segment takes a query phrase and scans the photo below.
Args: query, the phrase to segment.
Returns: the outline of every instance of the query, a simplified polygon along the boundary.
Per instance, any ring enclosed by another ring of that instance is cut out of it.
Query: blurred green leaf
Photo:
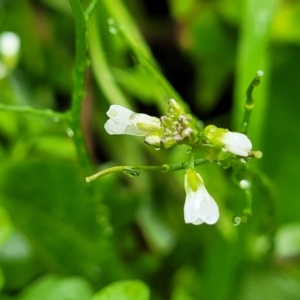
[[[154,97],[159,97],[159,95],[161,88],[149,73],[147,73],[145,69],[138,65],[132,68],[124,69],[120,69],[114,68],[113,73],[119,83],[128,91],[134,96],[138,98],[139,100],[152,103]]]
[[[138,280],[125,280],[123,281],[115,282],[104,288],[94,295],[90,300],[117,300],[115,299],[122,300],[148,300],[150,295],[148,287],[142,282]]]
[[[183,33],[184,36],[190,34],[192,47],[191,48],[191,52],[197,65],[197,83],[199,83],[199,87],[197,90],[197,103],[199,107],[207,112],[211,111],[216,105],[229,81],[229,76],[232,72],[234,68],[235,44],[235,38],[233,30],[226,26],[219,17],[213,6],[209,6],[198,12],[199,13],[192,21]]]
[[[9,237],[0,247],[0,265],[2,270],[2,274],[5,281],[5,290],[14,290],[22,288],[39,272],[41,268],[36,258],[32,247],[24,236],[17,232],[13,232]]]
[[[300,3],[297,1],[282,1],[280,8],[277,13],[275,17],[272,29],[272,32],[274,40],[282,42],[293,42],[300,43]]]
[[[281,222],[299,222],[300,201],[298,199],[300,192],[300,174],[298,168],[300,142],[299,127],[299,118],[300,102],[297,100],[300,99],[300,90],[298,86],[300,79],[300,73],[298,72],[300,65],[298,58],[300,54],[300,47],[297,45],[276,46],[274,53],[274,59],[276,62],[273,69],[271,96],[272,101],[268,109],[268,118],[265,119],[266,131],[263,142],[263,148],[264,156],[261,162],[264,169],[271,177],[277,190],[279,199],[277,213]]]
[[[300,254],[300,223],[295,223],[291,224],[287,224],[280,227],[276,235],[275,240],[275,253],[278,257],[280,259],[287,259],[299,256]]]
[[[283,271],[278,270],[270,271],[254,270],[252,269],[247,272],[245,280],[242,285],[242,293],[238,297],[239,300],[251,300],[249,299],[262,300],[270,299],[275,300],[281,300],[286,299],[291,300],[295,300],[299,299],[300,291],[300,279],[299,275],[293,275]]]
[[[84,176],[72,163],[61,160],[49,160],[36,159],[13,164],[5,169],[1,175],[2,180],[0,185],[1,202],[10,214],[12,220],[29,238],[37,250],[45,260],[50,267],[67,272],[83,274],[87,276],[99,276],[97,266],[103,253],[104,231],[108,225],[105,214],[99,208],[97,216],[95,203],[89,195],[85,187]]]
[[[33,143],[33,152],[46,155],[53,156],[64,159],[71,159],[76,157],[76,150],[72,141],[69,137],[65,136],[51,135],[42,134],[35,139]]]
[[[261,147],[266,123],[265,121],[268,109],[269,101],[269,94],[268,85],[270,78],[270,64],[271,62],[269,52],[271,33],[271,25],[275,14],[278,8],[279,0],[268,0],[264,1],[256,0],[245,0],[241,13],[241,20],[240,35],[238,43],[236,69],[233,113],[232,118],[232,123],[234,130],[240,130],[244,108],[245,98],[245,92],[249,84],[257,71],[261,70],[264,72],[263,83],[255,90],[254,99],[260,99],[255,101],[255,109],[251,117],[251,121],[248,134],[252,142],[255,147]]]
[[[88,300],[92,295],[92,289],[89,283],[85,280],[79,277],[59,278],[52,275],[47,276],[43,277],[30,285],[22,294],[19,299],[22,300],[79,300]]]

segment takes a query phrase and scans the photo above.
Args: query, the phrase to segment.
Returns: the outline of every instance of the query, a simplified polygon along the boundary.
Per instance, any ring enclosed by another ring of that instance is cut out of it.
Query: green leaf
[[[27,236],[46,263],[52,269],[90,276],[98,275],[98,264],[105,255],[106,240],[103,232],[108,228],[106,215],[101,208],[96,206],[95,200],[87,192],[83,174],[70,162],[61,160],[47,160],[35,159],[10,165],[1,174],[0,192],[2,205],[7,209],[12,220]]]
[[[142,282],[138,280],[124,280],[126,281],[121,281],[113,283],[104,288],[94,295],[91,300],[117,300],[115,299],[122,300],[145,300],[149,299],[149,295],[150,295],[148,287]]]
[[[0,282],[3,281],[0,285],[3,284],[6,290],[13,290],[21,288],[34,278],[41,269],[39,263],[34,255],[32,247],[28,242],[25,237],[18,232],[13,232],[1,246],[0,249],[0,261],[1,269]]]
[[[59,278],[49,275],[35,282],[26,289],[21,295],[20,300],[76,300],[86,300],[91,298],[92,292],[91,286],[83,279],[78,277],[72,277],[63,279]]]
[[[291,300],[295,300],[299,299],[300,290],[299,275],[293,274],[283,270],[279,270],[269,271],[263,270],[257,271],[253,270],[249,270],[241,287],[241,294],[236,298],[243,300],[251,300],[249,299],[263,300],[267,299],[278,300],[286,299]]]

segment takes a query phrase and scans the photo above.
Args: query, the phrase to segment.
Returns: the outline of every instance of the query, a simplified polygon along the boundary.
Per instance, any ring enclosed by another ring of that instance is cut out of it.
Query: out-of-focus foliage
[[[210,0],[160,0],[102,0],[98,1],[58,0],[23,1],[0,0],[0,34],[6,31],[15,32],[22,40],[16,64],[0,78],[0,300],[71,299],[85,300],[124,299],[169,299],[173,300],[216,299],[297,300],[300,293],[300,242],[299,238],[300,216],[300,175],[298,168],[300,141],[298,130],[300,103],[300,2],[284,0]],[[187,149],[178,148],[156,151],[145,145],[135,136],[108,136],[103,127],[107,118],[105,114],[110,104],[119,104],[140,112],[158,116],[166,109],[168,99],[174,98],[206,124],[212,124],[238,131],[243,116],[244,92],[257,71],[264,70],[261,85],[254,90],[255,107],[250,123],[249,135],[255,149],[264,153],[262,160],[248,162],[249,167],[236,172],[210,164],[197,167],[208,189],[220,207],[221,216],[217,225],[185,225],[183,218],[184,189],[183,184],[184,171],[169,173],[145,173],[134,179],[121,174],[113,174],[87,184],[84,178],[99,169],[121,164],[146,165],[185,162]],[[252,214],[246,223],[234,227],[231,217],[242,215],[250,196],[237,185],[245,178],[251,182]],[[6,61],[0,50],[0,66]],[[79,23],[87,26],[87,36]],[[86,14],[82,17],[79,3]]]

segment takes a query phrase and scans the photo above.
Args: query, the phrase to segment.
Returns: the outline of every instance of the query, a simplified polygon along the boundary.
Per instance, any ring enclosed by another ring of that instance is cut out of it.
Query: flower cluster
[[[118,105],[112,105],[107,113],[109,119],[104,126],[106,130],[109,134],[126,134],[130,135],[143,136],[146,144],[159,148],[163,147],[167,149],[178,145],[185,144],[191,147],[191,153],[204,150],[206,151],[226,153],[230,156],[235,157],[249,157],[253,145],[246,135],[236,132],[210,125],[203,129],[198,126],[198,121],[191,115],[186,113],[182,107],[172,98],[168,103],[167,114],[159,118],[143,114],[135,113],[128,109]],[[186,192],[186,198],[184,208],[184,219],[186,223],[190,223],[197,225],[204,223],[211,224],[216,223],[219,217],[219,210],[216,203],[206,189],[202,177],[195,170],[192,161],[187,168],[184,180],[184,184]]]

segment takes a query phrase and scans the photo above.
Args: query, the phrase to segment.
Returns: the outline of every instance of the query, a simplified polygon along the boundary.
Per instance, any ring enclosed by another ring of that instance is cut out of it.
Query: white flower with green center
[[[160,119],[155,117],[150,116],[145,114],[136,113],[126,108],[119,105],[111,105],[107,113],[107,114],[110,119],[105,123],[104,127],[108,134],[115,135],[119,135],[123,134],[139,136],[145,136],[152,132],[156,131],[160,131],[162,129]]]
[[[221,147],[223,151],[232,153],[233,154],[245,157],[247,157],[252,148],[252,143],[246,135],[241,133],[228,131],[227,129],[219,128],[213,125],[210,125],[205,128],[204,133],[211,143],[217,147]]]
[[[219,210],[217,204],[207,191],[204,184],[202,177],[193,169],[188,169],[185,175],[185,182],[184,182],[186,193],[186,197],[184,207],[184,217],[185,223],[190,223],[196,225],[203,224],[201,223],[213,224],[217,222],[219,218]]]

